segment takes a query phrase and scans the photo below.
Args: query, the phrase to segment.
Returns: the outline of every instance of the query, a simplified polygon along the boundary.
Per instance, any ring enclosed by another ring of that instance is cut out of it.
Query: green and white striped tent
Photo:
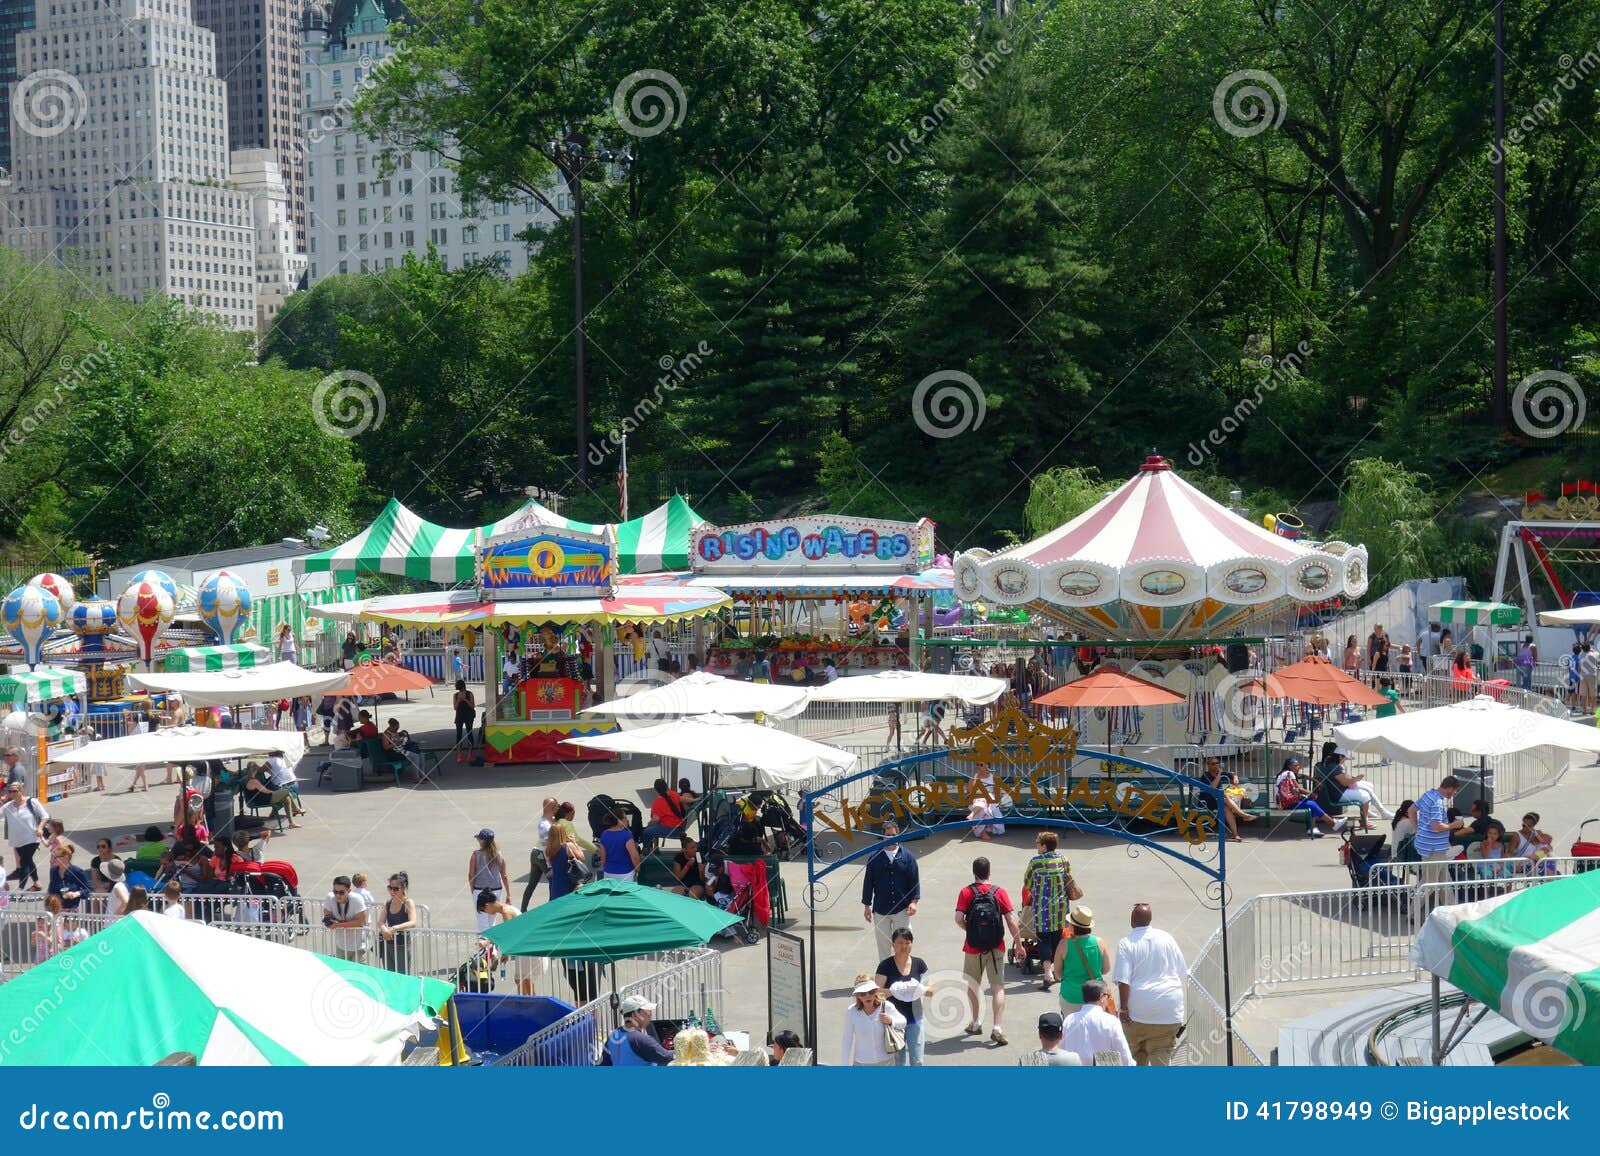
[[[167,652],[160,657],[159,669],[164,672],[210,672],[253,667],[270,661],[268,648],[252,643],[233,643],[224,645],[187,647]]]
[[[1441,623],[1468,626],[1516,626],[1522,622],[1522,611],[1519,607],[1505,603],[1456,600],[1448,600],[1431,605],[1430,610],[1433,620]]]
[[[201,1065],[398,1065],[406,1041],[441,1010],[455,989],[443,979],[412,977],[185,920],[137,911],[45,964],[33,968],[6,984],[0,1007],[0,1037],[7,1040],[3,1059],[9,1065],[151,1066],[174,1052],[192,1052]]]
[[[251,625],[257,643],[270,648],[275,648],[279,628],[285,623],[291,624],[293,635],[298,639],[305,639],[308,633],[308,619],[316,617],[316,607],[335,603],[359,600],[362,592],[356,583],[342,583],[329,589],[269,596],[255,599],[251,612]]]
[[[0,702],[21,705],[34,704],[56,699],[79,696],[86,692],[87,681],[83,674],[75,670],[53,667],[41,667],[35,671],[15,670],[10,674],[0,678]]]
[[[1469,903],[1443,907],[1432,912],[1412,947],[1412,961],[1489,1007],[1537,1039],[1544,1040],[1584,1065],[1600,1065],[1600,874],[1590,872]]]
[[[500,520],[475,529],[452,529],[427,521],[394,498],[368,527],[347,542],[295,562],[302,572],[382,573],[447,584],[473,581],[477,575],[473,547],[479,530],[487,539],[529,515],[554,528],[598,534],[605,526],[565,518],[532,499]],[[688,568],[689,530],[701,520],[682,497],[676,495],[668,502],[637,519],[616,525],[619,572],[629,574]]]

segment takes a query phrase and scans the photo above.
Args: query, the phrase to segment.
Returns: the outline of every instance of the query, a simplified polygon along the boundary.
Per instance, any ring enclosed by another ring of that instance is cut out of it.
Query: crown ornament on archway
[[[952,761],[964,763],[984,763],[995,761],[1033,764],[1041,771],[1065,771],[1076,755],[1078,738],[1075,726],[1055,727],[1034,718],[1021,710],[1014,696],[1007,694],[994,718],[973,727],[951,728],[949,757]]]

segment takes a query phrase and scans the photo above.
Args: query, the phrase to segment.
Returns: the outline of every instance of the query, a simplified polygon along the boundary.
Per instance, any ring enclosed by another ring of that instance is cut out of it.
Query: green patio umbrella
[[[706,944],[717,932],[742,920],[705,902],[634,883],[602,879],[483,932],[504,955],[554,958],[587,963],[612,963],[616,960],[676,948]]]

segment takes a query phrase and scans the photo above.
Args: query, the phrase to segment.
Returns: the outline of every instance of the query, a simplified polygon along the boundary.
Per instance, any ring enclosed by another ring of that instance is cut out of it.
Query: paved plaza
[[[334,875],[365,871],[376,894],[391,871],[408,871],[412,896],[429,907],[434,927],[474,927],[467,868],[477,829],[493,827],[513,874],[513,901],[520,900],[541,799],[550,794],[574,803],[582,826],[587,799],[599,793],[634,799],[646,810],[660,763],[649,758],[558,766],[474,767],[447,763],[438,782],[416,786],[376,785],[357,793],[335,794],[314,785],[316,765],[327,753],[313,746],[300,768],[308,814],[303,827],[272,839],[269,856],[295,864],[305,896],[321,896]],[[1005,1022],[1011,1045],[997,1049],[984,1040],[960,1034],[965,1015],[958,987],[961,935],[952,918],[956,892],[969,881],[972,857],[988,855],[995,879],[1018,901],[1022,869],[1032,852],[1033,828],[1015,827],[988,844],[944,832],[909,844],[921,864],[923,899],[915,921],[916,952],[946,985],[930,1002],[929,1063],[1014,1064],[1039,1013],[1054,1007],[1057,995],[1040,991],[1037,979],[1012,971]],[[1062,846],[1097,918],[1097,931],[1112,945],[1127,929],[1129,910],[1136,900],[1152,903],[1158,925],[1170,931],[1191,958],[1218,925],[1217,912],[1204,905],[1206,876],[1148,850],[1132,856],[1126,843],[1064,831]],[[817,913],[822,1062],[835,1063],[850,981],[879,962],[873,935],[861,916],[859,863],[828,877],[828,897]],[[1227,848],[1234,902],[1265,893],[1348,887],[1335,838],[1310,841],[1297,824],[1265,839],[1258,823],[1246,827],[1246,841]],[[78,795],[49,807],[79,847],[92,846],[96,836],[141,832],[148,824],[170,824],[173,790],[153,786],[148,794],[121,793],[128,772],[112,772],[113,793]],[[1538,809],[1563,854],[1581,820],[1597,812],[1596,769],[1573,766],[1556,786],[1496,809],[1507,817]],[[762,1034],[767,1026],[765,948],[759,946],[724,946],[727,1026]],[[447,743],[448,699],[439,691],[378,708],[380,722],[390,717],[431,743]],[[805,863],[799,860],[782,866],[789,900],[789,931],[806,934]],[[547,900],[543,886],[534,902]]]

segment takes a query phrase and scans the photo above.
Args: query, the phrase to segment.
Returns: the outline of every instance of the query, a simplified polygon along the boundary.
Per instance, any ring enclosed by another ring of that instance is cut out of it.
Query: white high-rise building
[[[398,156],[392,171],[384,171],[379,144],[353,130],[350,109],[381,63],[393,54],[387,19],[375,0],[361,0],[348,25],[331,33],[316,16],[308,17],[304,34],[304,57],[308,283],[337,274],[372,272],[396,266],[407,253],[423,254],[432,243],[449,269],[493,258],[510,276],[526,271],[531,247],[524,238],[530,224],[554,225],[555,216],[531,197],[491,204],[462,203],[455,173],[438,153],[418,152]],[[569,194],[552,190],[550,197],[565,212]]]
[[[289,295],[297,289],[306,270],[306,256],[297,250],[292,219],[291,197],[272,150],[268,149],[236,150],[232,155],[233,183],[252,198],[256,260],[257,328],[264,334]]]
[[[11,90],[12,181],[0,199],[0,230],[6,243],[37,253],[80,262],[115,293],[136,299],[164,293],[241,331],[257,329],[257,261],[253,196],[231,185],[225,84],[217,76],[214,34],[194,24],[189,0],[40,0],[35,27],[17,34],[17,82]]]

